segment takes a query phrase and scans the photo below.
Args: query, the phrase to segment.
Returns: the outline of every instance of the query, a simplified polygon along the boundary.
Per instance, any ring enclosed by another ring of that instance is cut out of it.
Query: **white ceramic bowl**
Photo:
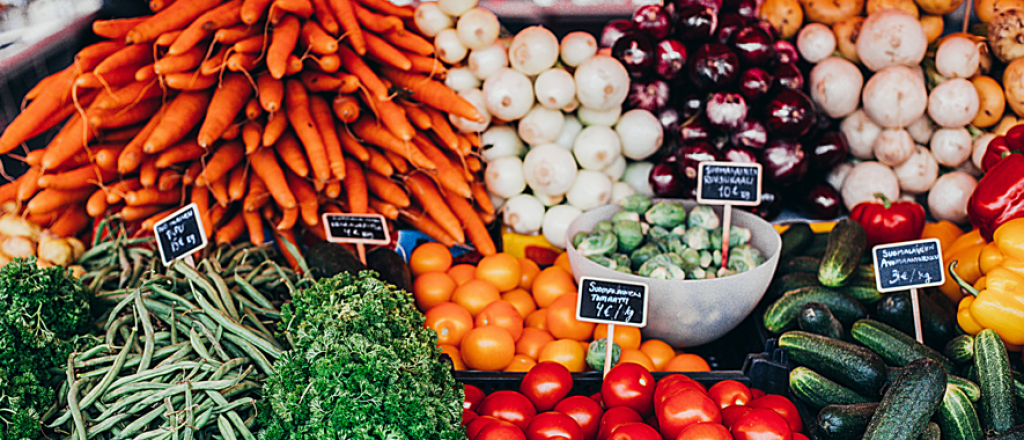
[[[734,207],[732,214],[733,225],[749,228],[752,233],[751,244],[766,257],[766,262],[749,271],[721,278],[705,280],[660,280],[619,272],[600,265],[580,255],[572,245],[571,239],[578,232],[592,230],[598,222],[609,219],[621,209],[616,205],[608,205],[585,212],[576,218],[567,230],[567,251],[576,281],[585,276],[619,280],[636,283],[646,283],[649,287],[648,325],[642,331],[643,339],[658,338],[678,348],[702,345],[724,336],[750,314],[765,293],[773,277],[778,262],[782,243],[780,236],[773,226],[759,217]],[[681,200],[688,212],[698,203],[692,200]],[[716,212],[721,218],[723,207],[714,206]]]

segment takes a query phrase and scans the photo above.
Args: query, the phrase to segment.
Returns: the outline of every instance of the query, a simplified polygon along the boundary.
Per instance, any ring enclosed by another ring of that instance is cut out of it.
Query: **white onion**
[[[498,38],[500,31],[500,24],[497,17],[491,11],[481,8],[473,8],[463,14],[457,22],[456,27],[459,38],[463,45],[472,50],[485,48],[494,43]]]
[[[898,179],[890,167],[878,162],[866,161],[854,166],[847,175],[840,190],[843,201],[847,209],[852,210],[858,203],[874,201],[876,193],[881,193],[891,200],[896,200],[900,194]]]
[[[584,169],[598,171],[605,169],[610,165],[621,155],[622,149],[620,139],[611,128],[598,125],[591,125],[582,130],[574,142],[573,153],[580,165]]]
[[[426,1],[421,3],[416,7],[413,18],[416,26],[424,36],[433,38],[442,30],[452,28],[454,23],[451,17],[440,9],[437,2],[431,1]]]
[[[475,76],[481,80],[485,80],[491,75],[508,66],[508,61],[506,49],[500,42],[495,42],[490,45],[480,49],[473,50],[469,53],[468,60],[468,66]]]
[[[561,58],[564,63],[569,66],[574,67],[585,61],[596,54],[598,47],[597,42],[594,36],[586,32],[580,31],[575,31],[564,36],[561,42],[560,49]]]
[[[887,67],[903,65],[904,66],[918,65],[924,57],[927,49],[927,37],[921,24],[916,17],[899,9],[883,9],[869,15],[860,28],[856,43],[857,54],[863,65],[869,69],[876,72]]]
[[[936,220],[948,220],[955,223],[962,224],[966,223],[968,219],[967,210],[967,204],[977,185],[977,180],[972,176],[962,171],[952,171],[941,176],[937,179],[928,195],[928,203],[929,211]]]
[[[846,177],[856,164],[855,159],[837,165],[825,176],[825,181],[836,190],[841,190],[844,181]]]
[[[533,190],[553,195],[562,194],[568,191],[577,174],[577,167],[576,162],[571,152],[554,144],[545,144],[532,147],[524,159],[522,172],[526,181]]]
[[[560,109],[565,113],[572,113],[576,111],[580,106],[580,104],[578,100],[575,96],[572,101],[570,103]]]
[[[906,160],[913,154],[915,147],[914,141],[906,130],[900,129],[885,129],[877,138],[874,145],[874,155],[880,163],[890,166],[896,166],[902,163]]]
[[[509,49],[509,57],[511,66],[518,71],[527,75],[536,75],[552,67],[558,59],[559,53],[559,43],[557,37],[549,30],[540,26],[531,26],[521,31],[514,37]]]
[[[811,70],[809,88],[811,97],[827,115],[833,118],[842,118],[856,111],[860,103],[860,96],[863,84],[863,77],[858,67],[846,59],[839,57],[830,57],[820,62]]]
[[[874,159],[873,146],[875,141],[883,129],[871,120],[863,110],[857,110],[842,121],[839,128],[847,140],[850,154],[859,159]]]
[[[570,189],[566,194],[566,199],[568,203],[584,211],[596,208],[606,204],[611,200],[612,182],[608,176],[599,171],[585,170],[581,170],[577,175]]]
[[[611,203],[617,203],[623,199],[631,195],[636,194],[636,192],[631,185],[625,182],[620,181],[613,184],[612,194],[612,198]]]
[[[518,127],[518,133],[522,140],[531,145],[536,145],[554,142],[561,131],[564,120],[564,116],[560,110],[555,109],[553,110],[537,105],[525,116],[520,121]]]
[[[620,105],[604,110],[598,110],[584,106],[577,109],[577,116],[584,125],[598,125],[610,127],[616,124],[620,118],[622,109]]]
[[[980,64],[980,57],[979,44],[969,38],[957,35],[946,38],[939,46],[936,52],[935,59],[936,70],[943,76],[947,78],[970,78],[978,71]]]
[[[468,48],[461,42],[455,29],[448,28],[440,31],[434,38],[435,53],[440,60],[448,64],[456,64],[462,61],[468,53]]]
[[[489,127],[481,136],[482,154],[485,161],[490,161],[501,157],[510,156],[522,156],[525,152],[525,148],[515,129],[508,125],[497,125]]]
[[[892,128],[905,127],[923,115],[929,104],[928,94],[923,79],[910,68],[903,66],[892,66],[884,69],[876,73],[868,80],[863,89],[862,96],[862,105],[865,112],[875,123],[883,127]]]
[[[615,130],[622,143],[622,151],[624,156],[633,160],[642,160],[652,155],[663,145],[663,128],[659,120],[650,111],[639,109],[633,109],[622,115],[615,126]]]
[[[447,87],[457,92],[469,89],[479,88],[481,84],[480,80],[466,67],[456,67],[449,69],[444,81]]]
[[[932,135],[936,128],[934,124],[931,122],[930,118],[925,115],[920,118],[905,128],[917,144],[928,145]]]
[[[564,202],[565,194],[553,195],[549,195],[542,192],[537,191],[533,191],[534,197],[541,201],[543,205],[548,206],[554,206]]]
[[[582,213],[581,209],[568,205],[558,205],[548,209],[544,216],[542,224],[542,232],[546,239],[553,245],[561,249],[565,249],[567,245],[566,232],[572,221]]]
[[[554,143],[564,148],[571,150],[573,146],[576,136],[582,131],[583,127],[582,125],[575,115],[570,114],[565,116],[562,128]]]
[[[581,105],[596,110],[608,110],[621,105],[628,94],[630,81],[628,73],[619,61],[609,56],[603,55],[597,55],[588,59],[579,65],[574,74],[576,85],[576,93]]]
[[[918,145],[913,155],[901,164],[893,168],[893,170],[899,181],[900,189],[906,194],[912,195],[927,192],[933,185],[938,175],[939,166],[935,159],[929,150]]]
[[[970,158],[973,144],[970,134],[967,129],[962,127],[958,128],[943,128],[936,130],[931,139],[930,145],[931,153],[939,164],[948,167],[955,168],[959,166]]]
[[[572,76],[566,70],[559,68],[552,68],[540,74],[535,81],[534,87],[538,103],[546,108],[553,109],[560,109],[571,103],[575,96],[575,83]]]
[[[620,155],[616,157],[614,162],[601,171],[607,175],[615,182],[619,181],[622,177],[625,171],[627,164],[625,156]]]
[[[962,78],[958,78],[945,81],[934,88],[928,98],[928,114],[935,123],[944,127],[961,127],[970,123],[977,115],[980,105],[980,101],[976,89],[971,81]]]
[[[507,199],[521,193],[525,189],[526,183],[523,170],[523,161],[515,156],[507,156],[488,162],[484,175],[487,188],[490,192]]]
[[[816,63],[831,56],[835,49],[836,45],[836,39],[831,29],[827,26],[820,23],[810,23],[805,25],[800,31],[797,38],[797,47],[801,57],[811,63]]]
[[[649,182],[650,171],[654,166],[654,164],[646,161],[641,161],[628,164],[625,172],[621,180],[627,183],[639,194],[649,197],[654,197],[654,192]]]
[[[497,72],[491,75],[484,81],[483,90],[487,110],[497,118],[507,121],[512,121],[522,118],[532,108],[534,100],[532,83],[526,75],[509,68],[502,68]]]
[[[469,11],[477,6],[479,0],[437,0],[438,5],[441,10],[451,16],[458,17]]]
[[[525,194],[521,194],[507,200],[505,204],[503,217],[505,225],[509,226],[515,233],[527,235],[532,235],[540,230],[543,220],[545,210],[544,206],[538,199],[531,195]]]
[[[485,130],[489,125],[492,118],[485,105],[484,96],[480,89],[473,88],[458,92],[459,95],[475,107],[484,119],[483,121],[475,121],[460,117],[453,114],[449,114],[449,119],[452,124],[462,132],[479,132]]]
[[[982,167],[982,160],[985,154],[989,144],[997,135],[992,133],[988,133],[978,138],[973,144],[972,149],[972,162],[976,168],[981,169]]]
[[[500,196],[488,190],[487,193],[490,200],[493,206],[499,211],[502,209],[507,199]]]

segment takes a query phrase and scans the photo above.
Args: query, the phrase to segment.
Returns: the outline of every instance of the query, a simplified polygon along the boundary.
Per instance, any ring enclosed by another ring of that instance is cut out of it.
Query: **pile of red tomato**
[[[708,388],[682,374],[669,375],[656,382],[649,370],[630,362],[613,367],[604,379],[600,392],[591,396],[568,396],[573,386],[573,379],[566,367],[554,362],[540,362],[526,374],[518,391],[498,391],[488,395],[473,385],[466,385],[463,422],[469,440],[803,440],[801,419],[794,404],[784,397],[765,393],[733,380],[722,381]]]

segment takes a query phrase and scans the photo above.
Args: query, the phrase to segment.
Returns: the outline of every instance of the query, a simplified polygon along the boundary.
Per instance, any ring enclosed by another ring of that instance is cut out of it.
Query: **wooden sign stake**
[[[913,287],[910,291],[910,295],[912,304],[912,311],[914,320],[915,332],[915,338],[919,343],[924,344],[922,327],[920,313],[920,307],[918,289]]]
[[[608,324],[608,327],[606,339],[606,355],[604,365],[602,378],[604,378],[608,373],[612,365],[613,342],[614,338],[614,334],[615,324]]]
[[[195,262],[193,256],[190,254],[184,258],[185,263],[191,267],[194,268],[196,267]]]
[[[364,267],[366,264],[366,254],[365,245],[362,243],[357,243],[356,246],[359,260],[363,263]]]
[[[725,204],[723,208],[723,220],[722,225],[723,229],[722,236],[722,267],[724,268],[728,266],[728,258],[731,222],[731,216],[732,204]]]

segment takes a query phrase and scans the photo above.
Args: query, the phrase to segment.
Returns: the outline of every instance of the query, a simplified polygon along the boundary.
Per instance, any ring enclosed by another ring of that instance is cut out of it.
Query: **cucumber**
[[[788,229],[781,234],[782,243],[782,247],[780,251],[780,257],[784,258],[790,255],[799,255],[813,242],[814,233],[807,222],[796,222],[790,223]]]
[[[869,398],[833,381],[806,367],[796,367],[790,372],[789,379],[790,388],[795,396],[810,406],[816,409],[831,405],[847,405],[865,403],[876,403],[876,399]]]
[[[942,431],[938,424],[933,422],[929,422],[922,431],[918,438],[920,440],[940,440],[942,437]]]
[[[780,333],[796,326],[796,319],[800,309],[809,302],[818,302],[827,306],[835,317],[841,322],[848,324],[868,316],[866,308],[853,298],[837,290],[819,286],[810,286],[788,291],[765,311],[764,324],[767,330],[774,333]]]
[[[927,345],[938,350],[943,350],[948,341],[956,336],[958,327],[954,316],[950,315],[926,295],[919,295],[919,299],[921,323],[924,340]],[[913,336],[915,332],[911,299],[908,292],[902,291],[888,294],[875,305],[877,320],[885,323],[909,335]]]
[[[1014,392],[1018,400],[1024,400],[1024,373],[1013,371],[1014,383]]]
[[[828,307],[823,304],[816,302],[810,302],[800,309],[797,320],[799,328],[804,331],[835,339],[843,339],[843,326],[832,314]]]
[[[835,225],[830,233],[828,245],[818,270],[818,279],[824,286],[837,287],[846,283],[858,266],[862,255],[867,245],[866,233],[861,225],[855,221],[845,217]]]
[[[947,383],[960,389],[968,398],[972,402],[978,402],[981,397],[981,390],[979,385],[974,382],[962,377],[953,375],[947,375]]]
[[[851,337],[875,352],[891,365],[902,367],[917,359],[924,358],[929,358],[939,362],[945,372],[950,373],[955,372],[955,368],[951,362],[935,350],[918,342],[913,338],[890,326],[880,322],[869,319],[865,319],[856,322],[851,329]]]
[[[806,366],[865,396],[878,396],[881,388],[885,385],[887,371],[883,359],[869,349],[846,342],[801,331],[793,331],[783,334],[778,341],[779,347],[788,349],[791,360],[798,364]]]
[[[797,256],[795,257],[787,258],[780,261],[776,271],[778,275],[793,273],[811,273],[816,275],[821,262],[820,258],[805,256]]]
[[[800,272],[795,272],[775,277],[770,285],[766,294],[768,301],[775,301],[789,291],[804,287],[820,286],[816,274]]]
[[[984,427],[997,433],[1007,431],[1013,427],[1015,414],[1014,381],[1010,373],[1009,358],[1003,342],[997,333],[990,329],[984,329],[975,336],[975,364],[982,394],[981,405],[982,422]]]
[[[970,335],[960,335],[950,340],[946,345],[944,353],[951,361],[958,365],[973,363],[974,355],[974,337]]]
[[[823,440],[859,440],[863,435],[870,420],[877,408],[878,403],[861,403],[863,404],[840,405],[831,405],[824,407],[817,415],[817,425],[819,437]]]
[[[863,440],[915,440],[926,426],[932,416],[941,404],[946,387],[946,375],[938,361],[923,357],[912,362],[905,367],[897,380],[886,392],[869,424],[864,436]]]
[[[861,283],[858,278],[856,279],[849,284],[840,288],[841,291],[849,295],[860,302],[861,304],[869,306],[874,304],[883,299],[884,295],[876,289],[874,282],[866,285]]]
[[[940,406],[935,417],[945,437],[949,440],[980,440],[984,439],[977,413],[968,397],[959,386],[948,384]]]

